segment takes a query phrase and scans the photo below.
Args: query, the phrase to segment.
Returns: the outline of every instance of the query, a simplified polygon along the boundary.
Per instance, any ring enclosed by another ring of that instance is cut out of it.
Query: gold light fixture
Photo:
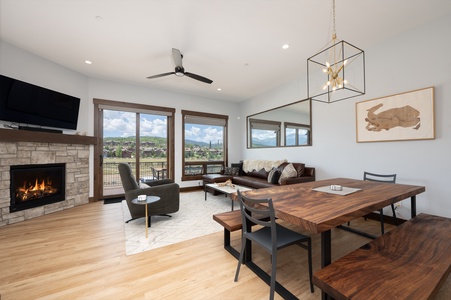
[[[350,44],[343,40],[337,42],[337,37],[335,25],[335,0],[333,0],[333,6],[332,10],[333,24],[332,39],[315,55],[307,59],[307,85],[308,97],[316,101],[330,103],[347,99],[365,94],[365,60],[364,51]]]

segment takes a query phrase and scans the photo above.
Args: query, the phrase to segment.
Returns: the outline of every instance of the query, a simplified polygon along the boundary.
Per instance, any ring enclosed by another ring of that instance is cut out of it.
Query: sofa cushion
[[[281,184],[287,178],[298,177],[298,173],[296,169],[294,167],[292,163],[290,163],[284,168],[280,176],[278,183]]]
[[[230,175],[216,174],[206,174],[202,176],[203,182],[204,184],[209,183],[220,183],[224,182],[233,178],[234,177]]]
[[[254,170],[251,172],[246,173],[245,175],[253,177],[267,179],[268,177],[269,172],[266,172],[265,169],[261,168],[263,169],[259,170],[260,171]]]
[[[232,182],[235,184],[257,189],[262,188],[276,186],[279,184],[274,185],[270,183],[268,183],[267,178],[260,178],[248,176],[244,175],[245,176],[234,176]]]

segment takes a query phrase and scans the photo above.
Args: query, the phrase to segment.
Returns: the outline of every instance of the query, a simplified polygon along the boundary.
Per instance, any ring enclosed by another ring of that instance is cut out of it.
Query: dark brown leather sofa
[[[263,169],[256,171],[256,170],[247,173],[243,172],[238,176],[233,176],[232,182],[235,184],[241,185],[254,188],[262,188],[282,185],[286,185],[305,182],[315,181],[315,169],[311,167],[305,167],[305,164],[301,163],[292,163],[297,172],[298,176],[284,179],[281,183],[272,183],[268,182],[268,177],[269,173]],[[281,173],[285,167],[291,163],[285,162],[277,168]]]
[[[314,181],[315,181],[315,168],[309,167],[305,167],[305,164],[301,163],[292,163],[297,172],[297,177],[286,178],[279,183],[272,183],[268,182],[269,171],[265,171],[265,169],[251,171],[246,173],[241,168],[239,174],[235,176],[220,174],[210,174],[202,176],[204,185],[208,183],[217,183],[224,182],[231,179],[233,184],[245,186],[258,189],[258,188],[262,188],[285,185]],[[284,162],[277,168],[281,174],[284,168],[291,162]],[[239,167],[240,164],[234,164],[231,166]],[[208,188],[207,191],[215,193]]]

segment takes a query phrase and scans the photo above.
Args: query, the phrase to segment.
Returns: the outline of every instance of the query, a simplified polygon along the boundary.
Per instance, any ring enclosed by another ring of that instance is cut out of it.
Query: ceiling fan
[[[164,73],[147,77],[147,79],[152,79],[174,74],[177,76],[181,77],[186,76],[205,83],[211,84],[213,81],[209,79],[196,74],[190,73],[185,71],[182,64],[182,60],[183,56],[179,50],[174,48],[172,48],[172,53],[174,62],[176,67],[175,66],[175,71],[173,72]]]

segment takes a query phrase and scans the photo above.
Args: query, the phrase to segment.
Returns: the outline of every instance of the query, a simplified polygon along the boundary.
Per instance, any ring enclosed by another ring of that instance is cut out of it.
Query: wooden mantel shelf
[[[0,142],[32,142],[51,143],[74,144],[93,145],[97,144],[97,138],[92,136],[88,136],[74,135],[54,133],[33,131],[20,130],[8,129],[0,129]]]

